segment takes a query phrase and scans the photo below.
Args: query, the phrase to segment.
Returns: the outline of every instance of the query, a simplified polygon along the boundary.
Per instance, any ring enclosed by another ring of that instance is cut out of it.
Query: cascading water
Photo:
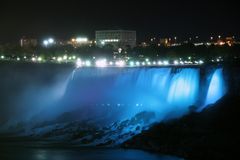
[[[224,82],[223,77],[222,69],[217,69],[213,74],[210,82],[208,90],[206,99],[205,104],[205,105],[212,104],[216,102],[218,100],[225,94],[226,90],[225,91],[225,86]]]
[[[140,133],[142,129],[147,129],[152,123],[179,117],[189,112],[193,105],[199,112],[208,105],[214,103],[224,95],[226,91],[221,67],[216,69],[208,75],[209,79],[206,79],[200,76],[200,68],[177,68],[173,67],[155,68],[89,68],[82,68],[76,69],[68,76],[65,74],[58,84],[62,84],[61,88],[55,84],[49,87],[45,87],[42,92],[33,92],[31,88],[26,90],[23,97],[32,97],[30,101],[23,99],[17,104],[20,106],[31,106],[29,107],[24,107],[24,111],[18,112],[15,116],[8,119],[8,124],[5,128],[21,123],[25,131],[24,135],[39,135],[45,137],[47,136],[54,140],[58,135],[63,139],[72,139],[73,135],[83,132],[82,137],[78,137],[77,141],[86,144],[82,140],[91,138],[88,144],[94,145],[106,143],[111,139],[116,144],[122,142],[136,134]],[[96,137],[95,133],[102,133]],[[203,83],[206,87],[201,86]],[[39,86],[35,88],[43,88]],[[44,102],[41,101],[44,97]]]
[[[199,112],[200,111],[209,105],[213,104],[221,98],[226,92],[226,87],[224,82],[223,73],[223,69],[221,68],[219,68],[215,70],[212,75],[209,75],[210,79],[209,83],[205,100],[203,106],[199,108]]]
[[[172,68],[91,68],[76,70],[71,82],[69,84],[68,89],[65,95],[64,105],[70,109],[75,110],[73,109],[81,108],[80,118],[90,118],[95,119],[100,118],[111,117],[110,122],[129,118],[142,111],[154,111],[158,116],[159,120],[164,119],[168,119],[167,115],[171,112],[171,118],[180,116],[188,112],[190,106],[196,105],[199,98],[200,73],[200,69],[196,68],[178,68],[180,69]],[[217,69],[214,73],[211,80],[207,94],[206,102],[204,106],[217,100],[222,97],[223,88],[221,88],[222,83],[221,69]]]

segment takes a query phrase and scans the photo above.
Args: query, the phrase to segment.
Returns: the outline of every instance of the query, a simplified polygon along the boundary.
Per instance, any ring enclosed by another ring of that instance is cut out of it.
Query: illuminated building
[[[234,38],[235,37],[226,37],[226,45],[227,43],[230,47],[231,46],[235,43]]]
[[[20,46],[26,48],[32,47],[36,47],[38,43],[37,44],[37,39],[32,38],[28,38],[24,37],[20,39]]]
[[[170,43],[171,39],[169,38],[160,38],[160,45],[162,46],[166,46],[164,47],[169,46],[171,45],[171,41]]]
[[[129,47],[132,48],[136,46],[136,31],[120,30],[102,30],[100,31],[96,31],[95,35],[96,41],[97,46],[102,47],[108,45],[109,45],[116,49],[117,48],[125,48]]]
[[[82,46],[91,45],[92,43],[92,41],[89,41],[87,37],[75,37],[77,38],[73,38],[67,43],[69,44],[75,46],[73,47],[78,47]]]
[[[220,45],[221,46],[227,44],[228,46],[232,46],[235,42],[234,38],[232,37],[227,37],[224,39],[219,39],[215,45]]]

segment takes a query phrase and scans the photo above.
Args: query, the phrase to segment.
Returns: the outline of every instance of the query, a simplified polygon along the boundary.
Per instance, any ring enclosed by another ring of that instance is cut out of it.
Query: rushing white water
[[[200,69],[196,68],[183,68],[179,69],[173,68],[98,68],[85,68],[74,71],[74,75],[69,83],[63,102],[63,107],[66,107],[70,110],[81,109],[81,114],[78,116],[84,119],[94,119],[110,117],[111,121],[125,119],[129,118],[142,111],[154,111],[158,117],[158,121],[181,116],[189,111],[189,107],[193,105],[198,107],[207,106],[207,105],[215,102],[223,96],[223,78],[221,69],[216,69],[213,74],[209,86],[205,102],[202,106],[196,103],[203,97],[200,97]]]
[[[132,118],[137,114],[145,111],[155,113],[156,117],[155,122],[169,119],[179,117],[189,112],[190,106],[195,106],[200,111],[210,104],[214,103],[222,97],[226,92],[222,69],[220,68],[215,69],[210,75],[207,75],[210,79],[205,83],[207,87],[200,86],[200,81],[204,78],[200,77],[200,68],[170,68],[82,68],[76,69],[70,74],[65,76],[51,86],[33,86],[26,88],[24,92],[17,101],[16,113],[7,120],[8,124],[29,121],[33,124],[37,122],[53,120],[62,114],[68,112],[74,112],[76,113],[72,119],[79,120],[89,120],[104,124],[110,124],[114,122]],[[202,91],[203,87],[206,91]]]
[[[199,109],[200,111],[206,107],[211,104],[213,104],[217,101],[224,95],[226,94],[226,87],[223,76],[223,69],[221,68],[217,69],[216,69],[212,75],[209,75],[210,79],[209,87],[208,88],[206,97],[204,105]]]

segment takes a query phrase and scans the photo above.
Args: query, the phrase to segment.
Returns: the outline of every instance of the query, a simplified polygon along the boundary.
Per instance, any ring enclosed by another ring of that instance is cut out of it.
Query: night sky
[[[85,35],[90,38],[94,38],[95,30],[106,29],[123,29],[136,30],[137,34],[138,40],[144,40],[152,36],[164,37],[169,36],[175,36],[185,38],[198,35],[203,38],[211,36],[216,36],[219,34],[239,37],[240,33],[240,27],[239,22],[240,13],[239,8],[236,2],[227,1],[228,3],[218,1],[214,2],[206,1],[180,1],[159,0],[157,1],[145,0],[145,3],[130,0],[126,1],[113,1],[75,0],[42,1],[35,0],[30,2],[17,0],[19,1],[1,1],[0,8],[0,42],[12,42],[16,41],[23,36],[31,36],[41,39],[45,37],[52,36],[58,38],[66,39],[72,36]]]

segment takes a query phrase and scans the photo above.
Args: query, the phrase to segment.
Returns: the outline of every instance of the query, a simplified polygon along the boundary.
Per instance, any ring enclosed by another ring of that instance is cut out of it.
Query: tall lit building
[[[96,42],[97,46],[102,47],[108,45],[109,45],[116,49],[117,48],[128,48],[128,47],[132,48],[136,46],[136,31],[122,30],[102,30],[100,31],[96,31],[96,36],[95,34]]]

